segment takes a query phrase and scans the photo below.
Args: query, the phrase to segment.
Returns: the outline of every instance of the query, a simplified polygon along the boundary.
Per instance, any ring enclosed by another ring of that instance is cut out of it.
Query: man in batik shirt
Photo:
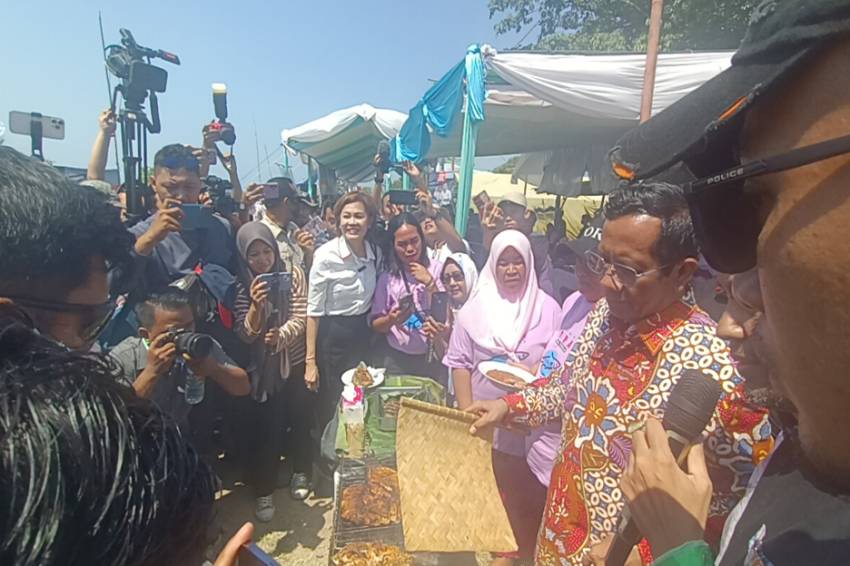
[[[742,394],[743,381],[734,366],[727,344],[715,335],[714,323],[688,296],[690,279],[698,266],[696,245],[687,205],[679,187],[658,183],[615,191],[605,205],[606,222],[598,252],[587,252],[586,263],[601,279],[607,295],[589,315],[586,328],[566,360],[563,371],[501,400],[476,403],[471,409],[483,414],[476,427],[511,417],[526,416],[531,426],[562,419],[562,449],[553,469],[544,517],[537,542],[536,565],[582,564],[583,559],[603,559],[625,502],[618,483],[631,453],[630,427],[651,415],[661,419],[671,391],[684,370],[697,369],[723,384],[723,394],[704,438],[714,489],[707,533],[718,540],[725,517],[743,493],[753,466],[771,449],[770,428],[765,410],[745,404]],[[651,548],[643,541],[636,551],[645,564],[651,562]]]

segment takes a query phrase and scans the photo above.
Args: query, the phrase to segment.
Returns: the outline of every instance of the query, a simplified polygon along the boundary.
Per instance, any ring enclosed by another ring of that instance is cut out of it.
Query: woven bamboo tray
[[[403,397],[398,418],[396,456],[400,487],[401,509],[406,551],[447,552],[477,551],[506,552],[516,551],[517,546],[497,488],[492,465],[492,429],[481,436],[470,435],[469,426],[477,418],[467,413]]]

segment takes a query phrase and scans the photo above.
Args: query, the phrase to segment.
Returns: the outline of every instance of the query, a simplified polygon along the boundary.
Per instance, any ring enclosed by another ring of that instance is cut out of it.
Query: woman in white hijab
[[[478,279],[478,270],[472,258],[465,253],[453,253],[447,257],[440,275],[443,286],[448,296],[448,315],[445,323],[438,323],[432,316],[426,320],[423,330],[431,342],[432,354],[438,359],[442,360],[447,348],[453,326],[458,313],[472,293]],[[449,385],[451,390],[451,381]]]

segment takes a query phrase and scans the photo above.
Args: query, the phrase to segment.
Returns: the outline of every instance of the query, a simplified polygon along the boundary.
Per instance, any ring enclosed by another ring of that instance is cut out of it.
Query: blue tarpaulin
[[[419,162],[427,156],[431,146],[431,131],[442,137],[446,137],[453,129],[457,122],[456,118],[463,108],[465,81],[468,89],[470,118],[477,122],[484,121],[485,76],[486,72],[479,45],[469,46],[465,59],[457,64],[428,90],[414,107],[409,112],[408,118],[392,143],[392,161],[397,162],[408,161]]]

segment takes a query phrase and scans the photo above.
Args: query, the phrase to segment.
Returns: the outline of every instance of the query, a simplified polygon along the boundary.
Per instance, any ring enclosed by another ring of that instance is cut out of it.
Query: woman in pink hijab
[[[471,297],[459,313],[443,364],[451,369],[458,407],[464,409],[475,400],[499,399],[510,390],[484,377],[478,369],[479,363],[490,360],[521,364],[530,370],[540,362],[546,345],[560,325],[560,308],[557,302],[539,288],[530,243],[525,235],[515,230],[502,231],[493,241],[489,257]],[[528,505],[528,489],[540,489],[540,485],[529,469],[525,457],[525,436],[499,429],[495,431],[493,459],[496,478],[519,548],[518,554],[500,556],[494,564],[511,564],[514,558],[532,556],[540,519],[534,505]]]

